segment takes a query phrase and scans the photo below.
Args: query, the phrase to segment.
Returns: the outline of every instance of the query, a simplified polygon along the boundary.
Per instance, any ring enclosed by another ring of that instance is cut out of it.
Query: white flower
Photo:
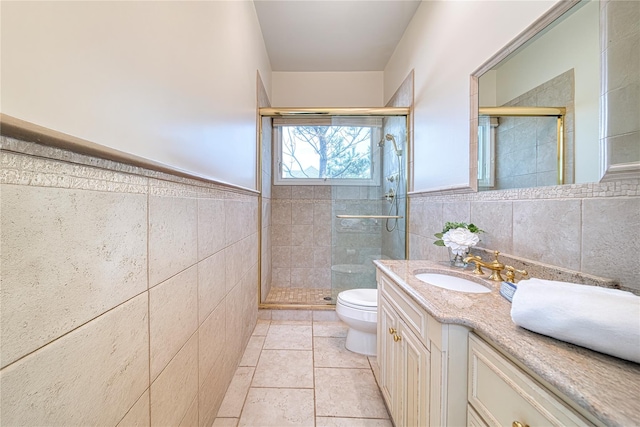
[[[457,255],[464,255],[470,246],[475,246],[479,241],[478,235],[465,228],[456,228],[448,231],[441,237],[446,247],[450,248],[453,253]]]

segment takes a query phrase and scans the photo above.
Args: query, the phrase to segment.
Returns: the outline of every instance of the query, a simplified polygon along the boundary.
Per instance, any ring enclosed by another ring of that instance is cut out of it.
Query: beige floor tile
[[[314,337],[314,367],[321,367],[350,368],[359,368],[364,369],[371,368],[366,356],[349,351],[345,347],[345,338],[319,337]]]
[[[226,392],[224,399],[218,412],[216,417],[231,418],[236,418],[240,416],[245,399],[252,381],[255,368],[251,367],[239,367],[236,372]]]
[[[243,412],[238,425],[252,427],[259,426],[264,427],[305,426],[314,427],[314,391],[309,389],[284,389],[262,388],[250,388]]]
[[[271,321],[267,320],[258,319],[257,323],[254,329],[253,334],[255,336],[266,336],[267,334],[270,322]]]
[[[265,340],[265,336],[258,336],[254,335],[250,337],[250,338],[248,343],[246,347],[242,358],[240,362],[239,366],[256,366]]]
[[[263,350],[258,363],[252,383],[252,387],[295,388],[314,388],[313,369],[313,351],[287,350]]]
[[[321,310],[323,311],[317,310],[313,311],[312,314],[313,321],[333,321],[331,322],[339,321],[339,319],[334,309],[332,310]]]
[[[337,322],[331,321],[313,321],[313,337],[346,337],[348,329],[348,326],[344,322],[338,321]]]
[[[212,426],[213,427],[236,427],[238,423],[238,418],[216,418]]]
[[[377,385],[370,369],[319,368],[315,368],[316,416],[350,417],[357,418],[369,417],[376,418],[388,418],[388,414]]]
[[[270,325],[295,325],[310,326],[312,325],[312,321],[310,320],[272,320]]]
[[[316,417],[316,427],[392,427],[391,421],[387,419],[352,418],[323,417]]]
[[[312,350],[312,327],[310,325],[290,325],[286,324],[282,325],[277,325],[271,324],[269,328],[263,348],[264,349],[276,349],[299,350]]]

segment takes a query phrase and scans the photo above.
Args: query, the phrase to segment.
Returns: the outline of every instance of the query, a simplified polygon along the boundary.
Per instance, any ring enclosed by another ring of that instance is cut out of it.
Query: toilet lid
[[[338,300],[339,300],[347,304],[359,306],[364,307],[377,307],[377,289],[353,289],[345,291],[338,293]]]

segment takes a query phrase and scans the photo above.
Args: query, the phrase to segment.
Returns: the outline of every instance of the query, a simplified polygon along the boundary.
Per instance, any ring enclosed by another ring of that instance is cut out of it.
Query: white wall
[[[383,72],[374,71],[370,72],[272,72],[272,106],[277,107],[383,107]]]
[[[411,69],[415,69],[414,168],[414,191],[433,190],[455,186],[469,185],[469,160],[470,74],[552,6],[554,1],[479,1],[423,1],[385,69],[384,80],[384,100],[388,100]]]
[[[253,3],[249,1],[184,2],[1,2],[2,73],[1,112],[8,115],[209,178],[255,189],[256,181],[256,70],[260,71],[268,92],[270,88],[270,66]]]

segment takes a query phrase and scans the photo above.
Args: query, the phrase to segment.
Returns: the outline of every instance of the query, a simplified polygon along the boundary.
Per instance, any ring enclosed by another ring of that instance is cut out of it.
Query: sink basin
[[[416,278],[428,284],[442,288],[455,291],[469,293],[488,293],[492,291],[488,288],[475,282],[455,276],[451,276],[443,274],[431,273],[422,273],[414,275]]]

